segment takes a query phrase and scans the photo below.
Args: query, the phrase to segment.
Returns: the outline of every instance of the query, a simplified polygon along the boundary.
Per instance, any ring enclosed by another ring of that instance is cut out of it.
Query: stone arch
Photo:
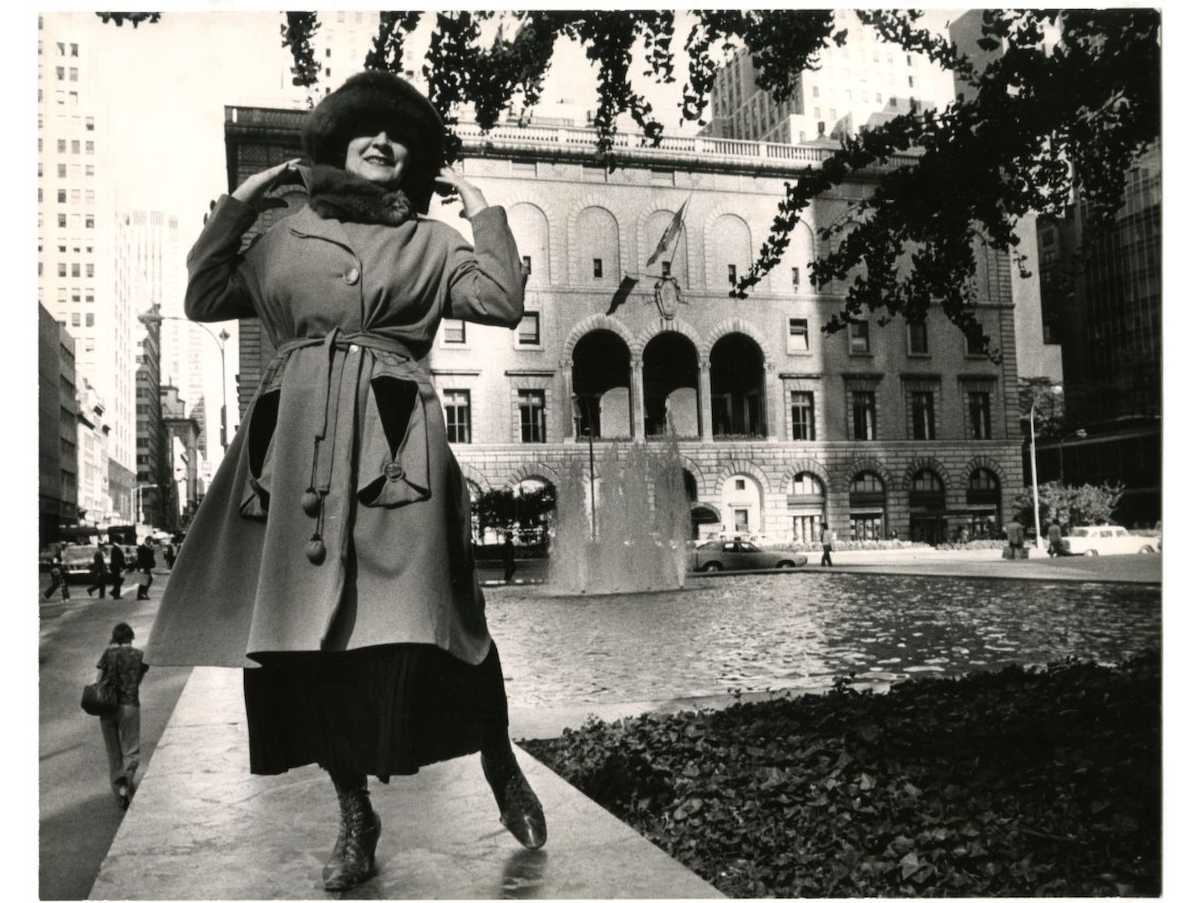
[[[529,462],[521,465],[514,470],[505,482],[505,487],[511,490],[524,480],[533,479],[541,480],[557,487],[561,477],[555,469],[542,462]]]
[[[680,454],[679,459],[680,466],[691,474],[695,482],[698,497],[710,491],[710,488],[705,480],[703,468],[690,458]]]
[[[664,213],[673,218],[679,207],[652,203],[643,208],[638,215],[635,226],[636,234],[636,268],[640,269],[654,250],[661,235],[656,228],[652,234],[649,230],[650,219],[660,213]],[[692,251],[689,242],[688,215],[685,211],[675,255],[677,261],[682,255],[682,267],[672,267],[672,276],[680,281],[681,287],[686,288],[691,285]]]
[[[608,315],[597,313],[578,321],[572,328],[564,341],[560,361],[560,368],[569,369],[572,363],[575,345],[587,334],[596,330],[608,330],[620,337],[630,351],[632,358],[633,350],[636,339],[631,330],[622,322]]]
[[[911,491],[913,477],[922,470],[929,470],[934,472],[942,482],[944,490],[949,492],[954,483],[949,473],[941,462],[934,458],[916,458],[910,462],[904,474],[900,488],[903,492]]]
[[[846,462],[840,469],[839,488],[843,492],[849,492],[855,476],[862,471],[871,471],[880,477],[884,482],[886,491],[890,492],[895,490],[895,478],[879,458],[857,457]]]
[[[728,461],[714,482],[717,487],[723,485],[725,481],[737,474],[746,474],[755,478],[765,493],[771,485],[771,480],[761,466],[748,459],[734,459]]]
[[[617,241],[620,256],[618,265],[622,272],[628,268],[626,242],[621,241],[620,228],[621,220],[609,209],[613,197],[596,191],[592,191],[575,200],[566,211],[566,235],[567,239],[566,258],[566,281],[571,282],[577,279],[578,274],[572,272],[573,268],[572,261],[576,248],[580,247],[578,224],[580,214],[589,207],[598,207],[610,213],[618,225]],[[617,275],[618,282],[621,274]]]
[[[1002,494],[1011,491],[1012,487],[1011,476],[1003,465],[989,457],[981,455],[972,459],[961,471],[955,488],[961,494],[965,494],[967,490],[971,473],[980,468],[986,469],[992,472],[1000,482],[1000,490]]]
[[[768,349],[771,347],[764,333],[753,323],[741,317],[733,317],[719,323],[704,336],[702,343],[697,345],[697,349],[700,354],[702,363],[709,361],[713,347],[723,336],[736,333],[747,336],[757,343],[764,357],[764,363],[766,363]]]
[[[531,257],[533,270],[529,280],[529,286],[551,285],[552,281],[552,268],[555,264],[552,248],[553,244],[552,237],[553,232],[547,212],[535,198],[529,196],[516,199],[506,204],[506,210],[510,225],[518,242],[518,254]],[[522,248],[520,241],[523,229],[520,222],[525,208],[541,216],[536,228],[545,230],[544,234],[537,236],[538,246],[536,250],[528,247]],[[537,259],[539,254],[544,254],[545,259],[539,263]]]
[[[785,465],[787,471],[782,477],[779,483],[778,492],[783,495],[788,495],[795,474],[805,472],[814,474],[822,481],[826,490],[826,498],[833,488],[831,475],[822,463],[812,458],[802,458]]]
[[[483,492],[488,492],[491,488],[490,482],[482,471],[471,465],[459,462],[460,469],[465,479],[473,483]]]
[[[742,208],[732,203],[723,203],[711,209],[705,219],[703,227],[704,246],[707,252],[705,256],[703,287],[708,290],[715,290],[728,284],[724,275],[714,270],[717,265],[712,249],[716,247],[714,233],[718,220],[726,216],[734,217],[745,226],[749,256],[745,263],[748,268],[753,263],[755,246],[753,232]]]
[[[671,332],[679,333],[690,341],[697,351],[698,363],[703,363],[703,357],[701,351],[703,340],[698,330],[689,323],[677,317],[672,320],[655,323],[643,329],[630,344],[630,350],[635,363],[640,361],[646,347],[650,341],[662,333]]]

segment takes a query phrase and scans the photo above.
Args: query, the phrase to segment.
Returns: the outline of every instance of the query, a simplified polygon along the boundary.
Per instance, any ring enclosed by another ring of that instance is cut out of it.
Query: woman
[[[99,717],[109,763],[110,781],[113,792],[121,808],[127,808],[135,789],[135,775],[139,764],[140,748],[140,709],[139,686],[149,666],[144,663],[142,651],[133,647],[134,631],[127,623],[121,622],[113,627],[110,644],[97,663],[98,673],[97,681],[107,681],[114,686],[117,696],[117,708],[114,713]]]
[[[251,177],[216,205],[188,259],[187,315],[202,322],[257,315],[277,351],[176,558],[148,650],[152,663],[243,666],[252,773],[273,774],[315,762],[330,773],[341,812],[341,829],[324,872],[326,889],[343,890],[371,878],[381,822],[370,806],[366,777],[414,774],[422,765],[478,751],[505,825],[524,846],[536,850],[547,838],[542,808],[516,763],[507,733],[507,706],[499,657],[488,631],[470,543],[470,500],[449,443],[426,359],[442,316],[514,328],[523,315],[524,274],[503,209],[488,206],[480,190],[442,164],[443,123],[429,101],[402,79],[376,71],[357,74],[321,102],[306,119],[303,140],[312,168],[289,161]],[[242,241],[273,187],[298,178],[308,188],[308,203],[243,250]],[[435,189],[457,194],[474,236],[474,248],[445,224],[422,218]]]

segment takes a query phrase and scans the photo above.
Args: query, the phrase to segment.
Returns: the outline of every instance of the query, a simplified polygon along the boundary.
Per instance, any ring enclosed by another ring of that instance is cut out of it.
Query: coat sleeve
[[[255,222],[257,214],[251,207],[225,194],[219,200],[187,258],[188,282],[185,294],[185,314],[192,320],[207,322],[255,316],[253,276],[241,250],[242,236]]]
[[[475,244],[474,249],[455,232],[451,238],[447,261],[448,275],[447,305],[443,316],[490,325],[497,325],[515,328],[521,321],[524,311],[524,287],[527,275],[523,272],[514,237],[508,226],[504,208],[490,205],[470,218]]]

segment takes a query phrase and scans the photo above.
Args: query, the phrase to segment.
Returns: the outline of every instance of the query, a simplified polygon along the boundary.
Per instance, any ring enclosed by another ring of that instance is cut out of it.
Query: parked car
[[[725,570],[764,569],[801,567],[807,563],[807,557],[790,551],[770,551],[761,549],[749,540],[713,540],[699,545],[692,553],[690,566],[693,571],[715,572]]]
[[[1158,552],[1160,542],[1150,537],[1132,535],[1123,527],[1115,525],[1074,526],[1063,540],[1065,548],[1070,554],[1095,556],[1101,554],[1146,554]]]

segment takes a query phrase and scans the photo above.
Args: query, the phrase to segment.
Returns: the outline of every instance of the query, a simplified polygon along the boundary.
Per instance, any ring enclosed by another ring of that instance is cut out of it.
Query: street
[[[54,599],[40,605],[39,672],[39,892],[40,899],[85,900],[124,815],[109,790],[106,758],[98,720],[85,714],[78,706],[83,685],[95,680],[95,664],[107,645],[113,625],[124,620],[135,631],[135,646],[145,644],[167,574],[159,571],[150,590],[150,601],[137,601],[137,587],[127,580],[120,598],[88,599],[83,582],[70,584],[71,600]],[[189,675],[191,668],[151,668],[141,685],[141,764],[139,778],[143,774]],[[39,589],[48,582],[43,574]]]

